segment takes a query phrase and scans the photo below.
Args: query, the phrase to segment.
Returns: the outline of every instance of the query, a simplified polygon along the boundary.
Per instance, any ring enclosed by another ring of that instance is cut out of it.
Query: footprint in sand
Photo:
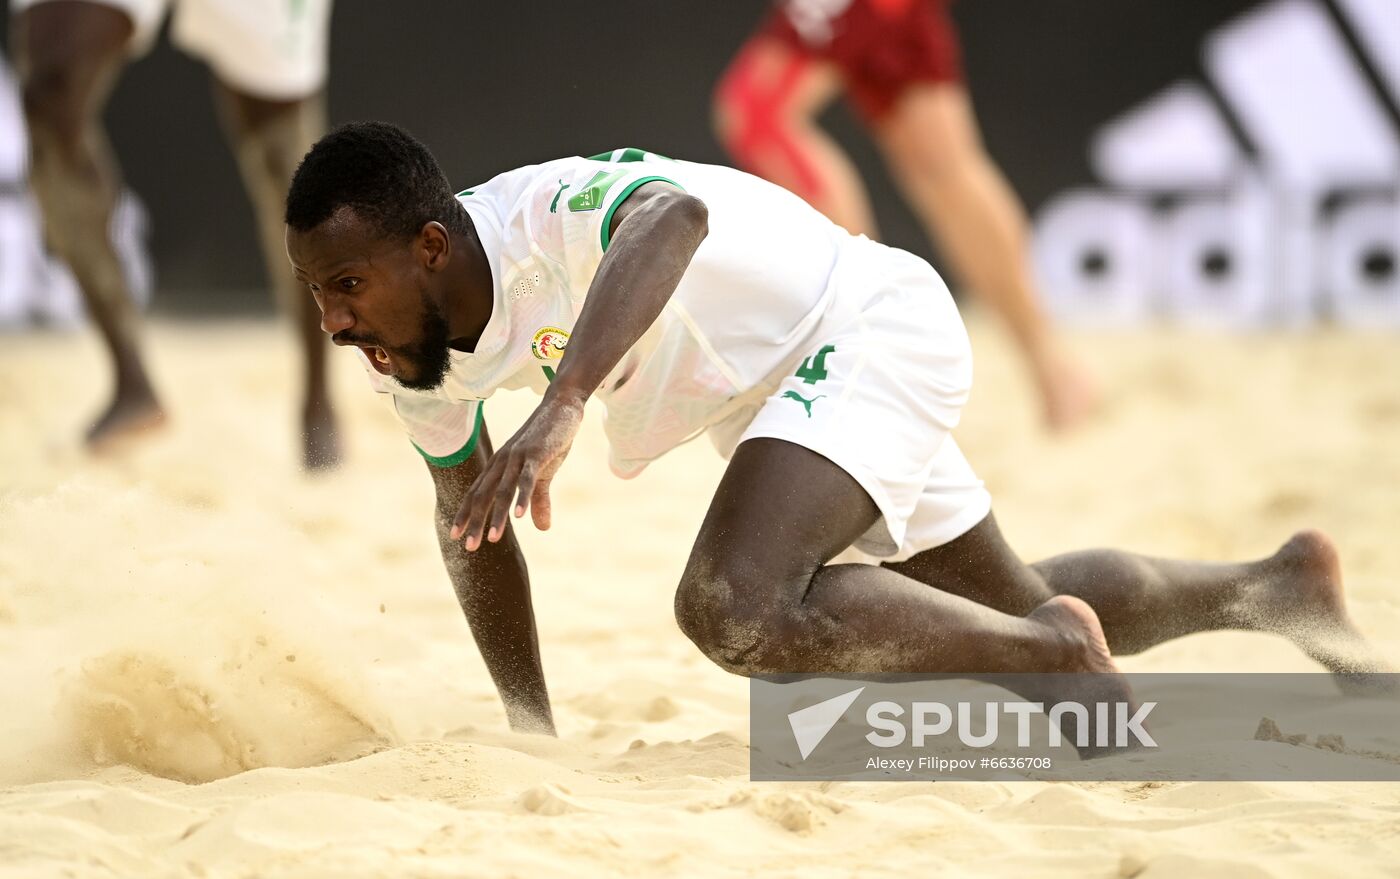
[[[667,721],[676,717],[681,713],[680,705],[668,695],[648,695],[644,693],[627,693],[625,686],[620,694],[602,692],[579,697],[571,702],[571,706],[584,715],[599,721],[612,722],[638,721],[654,723]]]
[[[839,800],[814,792],[801,792],[759,793],[752,791],[735,792],[725,803],[717,804],[715,808],[747,807],[757,815],[776,824],[789,832],[804,834],[825,823],[827,817],[846,811],[846,804]]]
[[[1362,424],[1379,427],[1400,422],[1400,398],[1392,396],[1376,397],[1360,402],[1356,410],[1358,419]]]
[[[667,741],[648,743],[642,740],[634,740],[624,753],[607,759],[596,767],[600,771],[616,774],[666,778],[689,776],[712,778],[730,777],[743,773],[747,768],[749,756],[747,745],[732,735],[723,732],[713,734],[697,741]]]
[[[561,786],[546,783],[524,791],[517,800],[518,804],[527,811],[539,815],[553,817],[571,813],[591,811],[570,795],[568,789]]]
[[[1316,498],[1304,491],[1283,489],[1272,493],[1260,506],[1260,511],[1262,515],[1278,518],[1291,518],[1310,511],[1316,506]]]
[[[307,664],[246,660],[222,665],[216,674],[189,671],[160,655],[135,651],[116,651],[83,662],[80,673],[65,686],[64,699],[78,736],[98,765],[125,763],[150,774],[198,784],[263,766],[302,767],[364,755],[382,746],[387,740],[372,724],[322,687]]]
[[[378,560],[387,564],[397,564],[416,559],[422,555],[418,546],[404,544],[389,544],[380,546],[374,551]]]

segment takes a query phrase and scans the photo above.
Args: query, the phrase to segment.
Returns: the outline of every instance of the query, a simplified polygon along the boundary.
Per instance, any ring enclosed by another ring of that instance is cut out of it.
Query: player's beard
[[[407,367],[394,377],[401,385],[412,390],[427,391],[435,390],[442,385],[450,368],[449,329],[445,315],[427,295],[423,293],[421,300],[424,311],[420,331],[420,340],[411,347],[394,350],[393,355]]]

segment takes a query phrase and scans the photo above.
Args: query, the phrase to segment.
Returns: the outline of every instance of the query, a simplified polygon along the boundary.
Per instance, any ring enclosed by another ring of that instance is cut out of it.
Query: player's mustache
[[[360,337],[354,336],[341,332],[332,335],[333,344],[342,345],[368,346],[375,347],[384,347],[378,340],[367,337]]]

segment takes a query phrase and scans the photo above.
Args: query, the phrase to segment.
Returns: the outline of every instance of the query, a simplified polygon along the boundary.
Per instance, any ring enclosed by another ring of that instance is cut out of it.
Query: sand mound
[[[356,660],[338,641],[355,637],[343,614],[322,595],[283,587],[311,577],[298,557],[314,558],[310,541],[267,533],[245,535],[257,548],[221,536],[242,527],[239,516],[195,512],[147,490],[120,487],[102,479],[70,482],[48,497],[10,499],[0,509],[0,532],[17,537],[0,548],[0,592],[14,610],[6,659],[26,672],[0,683],[5,705],[24,706],[2,715],[9,730],[0,751],[10,757],[0,767],[0,778],[53,777],[91,765],[125,763],[154,775],[191,782],[206,781],[260,766],[306,766],[356,756],[395,740],[395,733]],[[102,528],[75,534],[71,522],[86,515],[104,523]],[[235,590],[225,579],[226,570],[242,570],[247,579]],[[124,538],[113,542],[111,529],[120,529]]]
[[[383,741],[372,725],[325,691],[315,679],[288,671],[296,656],[271,657],[261,644],[247,656],[224,661],[208,683],[199,682],[164,657],[135,651],[117,651],[87,660],[66,693],[67,709],[73,713],[77,732],[98,764],[121,762],[151,774],[189,782],[209,781],[245,770],[267,766],[302,767],[352,757]]]

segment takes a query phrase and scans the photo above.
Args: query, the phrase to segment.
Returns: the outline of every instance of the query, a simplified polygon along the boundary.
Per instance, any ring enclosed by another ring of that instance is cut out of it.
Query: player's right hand
[[[493,454],[485,469],[469,489],[455,518],[451,532],[452,540],[464,539],[468,552],[480,547],[484,530],[487,541],[498,542],[504,534],[513,495],[515,516],[519,518],[529,511],[537,528],[547,530],[551,523],[550,483],[563,462],[582,423],[585,400],[562,394],[546,394],[545,398],[517,432]]]

